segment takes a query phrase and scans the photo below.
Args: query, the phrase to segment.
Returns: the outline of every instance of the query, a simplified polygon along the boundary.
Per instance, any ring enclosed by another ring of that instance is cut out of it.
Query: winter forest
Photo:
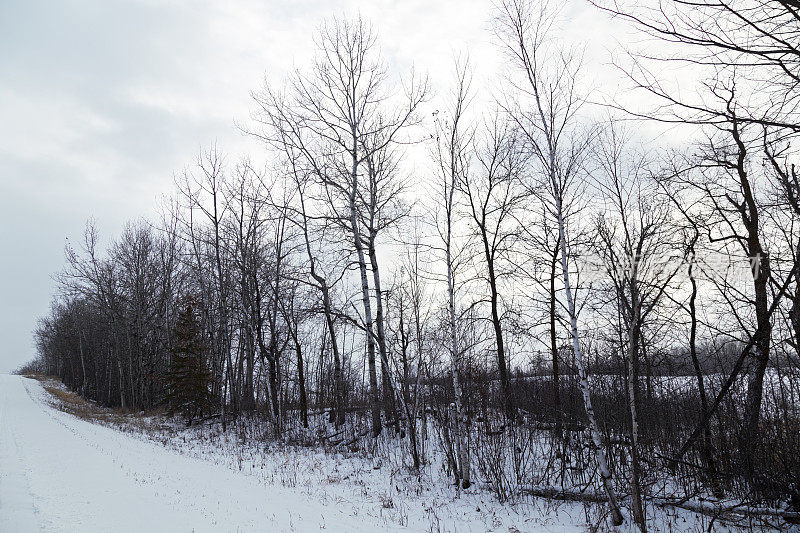
[[[173,169],[174,193],[160,202],[160,218],[130,221],[111,242],[88,220],[83,241],[66,245],[66,268],[55,274],[53,306],[34,332],[38,358],[22,370],[59,377],[67,389],[101,407],[124,413],[154,413],[175,421],[179,431],[211,428],[249,442],[366,456],[423,479],[439,471],[454,495],[481,490],[503,505],[534,498],[585,509],[584,521],[596,530],[667,531],[660,521],[666,508],[697,515],[697,529],[785,530],[800,522],[800,169],[800,4],[794,0],[595,2],[596,17],[612,17],[639,37],[609,66],[631,88],[624,98],[605,98],[585,73],[584,51],[560,38],[567,21],[554,1],[502,0],[487,6],[487,38],[503,53],[502,77],[486,88],[475,83],[469,50],[455,51],[450,72],[395,71],[382,55],[380,35],[364,16],[328,16],[313,36],[315,58],[283,79],[252,88],[251,115],[236,122],[242,134],[258,140],[261,154],[235,154],[212,142],[184,169]],[[448,91],[431,90],[433,76]]]

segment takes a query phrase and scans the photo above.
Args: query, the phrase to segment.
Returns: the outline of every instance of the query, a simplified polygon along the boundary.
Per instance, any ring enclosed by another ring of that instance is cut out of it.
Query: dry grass
[[[49,376],[44,374],[36,373],[27,373],[22,376],[30,379],[34,379],[41,382],[53,381],[58,381],[58,378],[55,376]]]
[[[68,391],[47,380],[41,380],[44,390],[48,392],[52,397],[51,404],[58,409],[77,417],[92,422],[99,422],[107,424],[112,424],[116,422],[120,422],[121,415],[109,409],[103,409],[89,402],[74,392]]]
[[[87,403],[87,402],[76,394],[72,392],[66,391],[49,386],[44,385],[44,388],[46,391],[53,395],[60,400],[65,403],[78,406]]]
[[[119,408],[105,408],[85,399],[76,393],[65,389],[57,378],[40,374],[30,374],[24,376],[41,382],[44,389],[51,397],[50,404],[55,408],[86,421],[125,430],[135,429],[147,432],[157,429],[165,429],[169,427],[165,422],[162,408],[155,409],[150,412],[138,411],[134,413],[128,413]]]

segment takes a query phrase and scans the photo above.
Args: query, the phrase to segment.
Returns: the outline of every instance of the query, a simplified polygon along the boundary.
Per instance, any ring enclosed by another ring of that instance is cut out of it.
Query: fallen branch
[[[720,501],[700,499],[683,499],[660,497],[646,497],[647,501],[659,507],[670,507],[679,508],[714,517],[723,517],[727,515],[738,515],[742,517],[774,517],[781,518],[790,523],[794,523],[800,519],[800,512],[773,507],[748,505],[741,502],[731,501]],[[519,492],[523,494],[557,500],[596,503],[606,503],[608,499],[607,494],[600,492],[588,492],[575,489],[563,489],[559,487],[541,486],[520,487]],[[622,497],[623,502],[628,497]]]

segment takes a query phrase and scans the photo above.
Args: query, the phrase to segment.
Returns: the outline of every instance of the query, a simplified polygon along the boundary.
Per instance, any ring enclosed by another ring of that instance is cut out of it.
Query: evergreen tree
[[[190,300],[179,314],[173,335],[173,347],[171,351],[171,361],[166,381],[168,390],[166,399],[169,415],[180,411],[189,426],[196,415],[202,416],[203,411],[211,402],[210,385],[212,377],[206,363],[207,346],[204,341],[200,324],[192,301]]]

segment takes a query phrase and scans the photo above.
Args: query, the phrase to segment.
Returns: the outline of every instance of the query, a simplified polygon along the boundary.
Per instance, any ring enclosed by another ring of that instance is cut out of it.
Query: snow
[[[467,491],[456,491],[435,459],[422,475],[415,475],[403,466],[404,454],[397,441],[386,440],[373,452],[346,453],[326,452],[319,448],[268,444],[237,428],[222,434],[218,424],[186,429],[161,417],[136,417],[136,423],[93,423],[57,408],[61,404],[37,381],[17,376],[0,376],[0,529],[2,533],[40,531],[146,531],[150,532],[211,531],[344,531],[549,532],[553,533],[587,531],[585,508],[578,503],[557,503],[539,498],[513,504],[499,502],[491,493],[475,486]],[[691,513],[676,512],[658,517],[652,531],[694,531],[697,525]],[[631,528],[628,519],[621,532]]]
[[[394,529],[364,516],[352,516],[353,509],[346,506],[327,505],[306,496],[300,491],[259,483],[254,477],[241,475],[223,466],[177,454],[157,445],[139,440],[109,428],[98,426],[52,409],[44,401],[45,392],[37,382],[14,376],[0,376],[0,532],[51,531],[321,531],[369,531]]]
[[[38,382],[17,376],[0,376],[0,532],[54,531],[197,531],[409,531],[395,520],[399,505],[392,502],[395,514],[387,512],[385,495],[372,493],[366,485],[360,495],[348,490],[326,490],[327,497],[320,498],[318,492],[296,483],[294,487],[285,487],[211,461],[191,456],[118,430],[89,422],[52,408],[47,393]],[[458,531],[484,531],[492,521],[492,510],[486,508],[488,520],[460,524]],[[544,526],[540,531],[581,531],[578,527],[558,528]],[[480,506],[480,498],[465,498],[463,504]],[[509,532],[507,521],[497,517],[495,522]],[[524,516],[516,516],[522,530],[526,532]],[[412,522],[418,527],[420,516],[414,516]],[[277,464],[291,462],[291,456]],[[316,458],[317,467],[324,458]]]

